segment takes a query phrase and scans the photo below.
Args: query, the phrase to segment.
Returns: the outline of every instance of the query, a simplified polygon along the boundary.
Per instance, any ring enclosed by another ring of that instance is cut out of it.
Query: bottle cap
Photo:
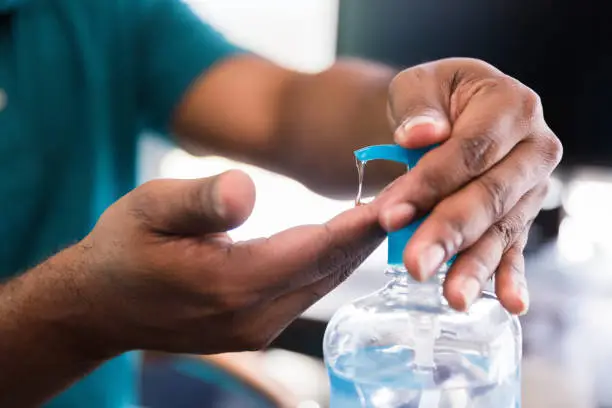
[[[365,163],[372,160],[384,160],[398,162],[406,165],[408,171],[416,166],[418,162],[427,152],[436,147],[434,146],[418,149],[406,149],[398,145],[377,145],[365,147],[354,152],[356,159]],[[416,230],[426,218],[428,214],[416,220],[407,226],[401,229],[388,234],[388,265],[403,265],[403,252],[406,245]]]

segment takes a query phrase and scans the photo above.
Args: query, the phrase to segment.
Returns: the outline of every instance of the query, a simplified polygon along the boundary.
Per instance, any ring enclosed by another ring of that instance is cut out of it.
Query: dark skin
[[[268,238],[236,243],[225,233],[248,218],[255,200],[254,186],[246,174],[235,171],[201,180],[155,180],[137,188],[108,208],[88,237],[0,288],[0,367],[0,405],[26,407],[38,404],[111,357],[132,349],[203,354],[263,348],[302,312],[344,280],[382,241],[385,231],[403,227],[422,212],[434,211],[406,248],[404,260],[410,273],[417,279],[427,279],[443,261],[462,251],[445,281],[445,294],[452,306],[463,311],[473,301],[488,278],[496,272],[496,291],[503,305],[513,313],[524,313],[528,306],[522,251],[530,222],[539,211],[549,176],[561,158],[561,144],[545,124],[539,99],[533,91],[481,61],[466,59],[442,60],[407,70],[397,75],[389,68],[357,62],[341,62],[322,74],[310,75],[289,71],[252,56],[242,56],[220,64],[194,84],[175,113],[175,127],[183,145],[193,152],[208,151],[253,163],[293,177],[320,193],[355,194],[355,170],[351,151],[362,146],[395,141],[408,148],[445,142],[430,153],[409,173],[398,178],[370,204],[350,209],[324,224],[297,227]],[[400,175],[393,167],[380,167],[371,174],[370,184],[381,186]]]

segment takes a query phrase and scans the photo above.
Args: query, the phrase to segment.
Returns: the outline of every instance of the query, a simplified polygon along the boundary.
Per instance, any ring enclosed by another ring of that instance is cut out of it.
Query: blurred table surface
[[[528,314],[521,319],[524,333],[524,353],[523,376],[524,407],[587,408],[597,408],[612,407],[612,332],[612,254],[596,247],[586,251],[578,245],[567,249],[554,242],[528,255],[526,264],[531,296],[531,306]],[[386,250],[386,245],[382,245],[347,281],[304,313],[302,320],[319,323],[322,328],[340,306],[383,286],[389,279],[384,275]]]

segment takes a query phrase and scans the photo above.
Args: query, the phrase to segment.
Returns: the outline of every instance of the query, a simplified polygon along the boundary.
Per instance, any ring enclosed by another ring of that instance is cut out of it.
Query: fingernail
[[[517,286],[517,292],[522,304],[522,309],[519,313],[519,316],[524,316],[528,312],[530,304],[530,298],[528,290],[526,284],[523,282],[519,282]]]
[[[464,303],[464,309],[467,311],[480,294],[481,289],[481,285],[479,281],[475,278],[470,276],[466,276],[463,281],[460,287],[460,293]]]
[[[420,254],[418,259],[418,263],[419,269],[417,272],[419,276],[419,280],[423,281],[427,279],[436,272],[444,260],[445,254],[444,249],[439,245],[435,244],[424,249]]]
[[[223,173],[214,179],[212,189],[211,196],[212,198],[213,210],[218,217],[222,219],[224,218],[226,209],[225,210],[225,205],[221,196],[222,194],[219,187],[220,182],[220,178],[223,177]]]
[[[414,206],[408,203],[399,203],[383,210],[381,216],[381,226],[388,232],[393,232],[409,224],[416,212],[416,210]]]
[[[439,130],[440,126],[440,122],[433,117],[429,116],[416,116],[404,122],[397,130],[395,134],[395,141],[398,143],[403,143],[407,142],[411,135],[412,130],[418,127],[420,132],[429,133],[435,133]]]

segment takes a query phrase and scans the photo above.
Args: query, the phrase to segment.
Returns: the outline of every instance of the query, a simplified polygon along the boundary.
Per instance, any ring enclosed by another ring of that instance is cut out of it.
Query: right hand
[[[352,208],[324,224],[296,227],[264,239],[234,243],[225,232],[244,222],[251,213],[255,198],[254,185],[248,176],[238,171],[231,171],[214,177],[195,180],[157,180],[146,183],[125,196],[107,210],[89,235],[74,248],[84,266],[73,282],[77,296],[85,301],[88,309],[79,325],[89,334],[89,339],[116,353],[136,349],[205,354],[262,348],[277,336],[291,321],[350,275],[353,271],[384,239],[384,232],[378,227],[377,212],[372,205]]]

